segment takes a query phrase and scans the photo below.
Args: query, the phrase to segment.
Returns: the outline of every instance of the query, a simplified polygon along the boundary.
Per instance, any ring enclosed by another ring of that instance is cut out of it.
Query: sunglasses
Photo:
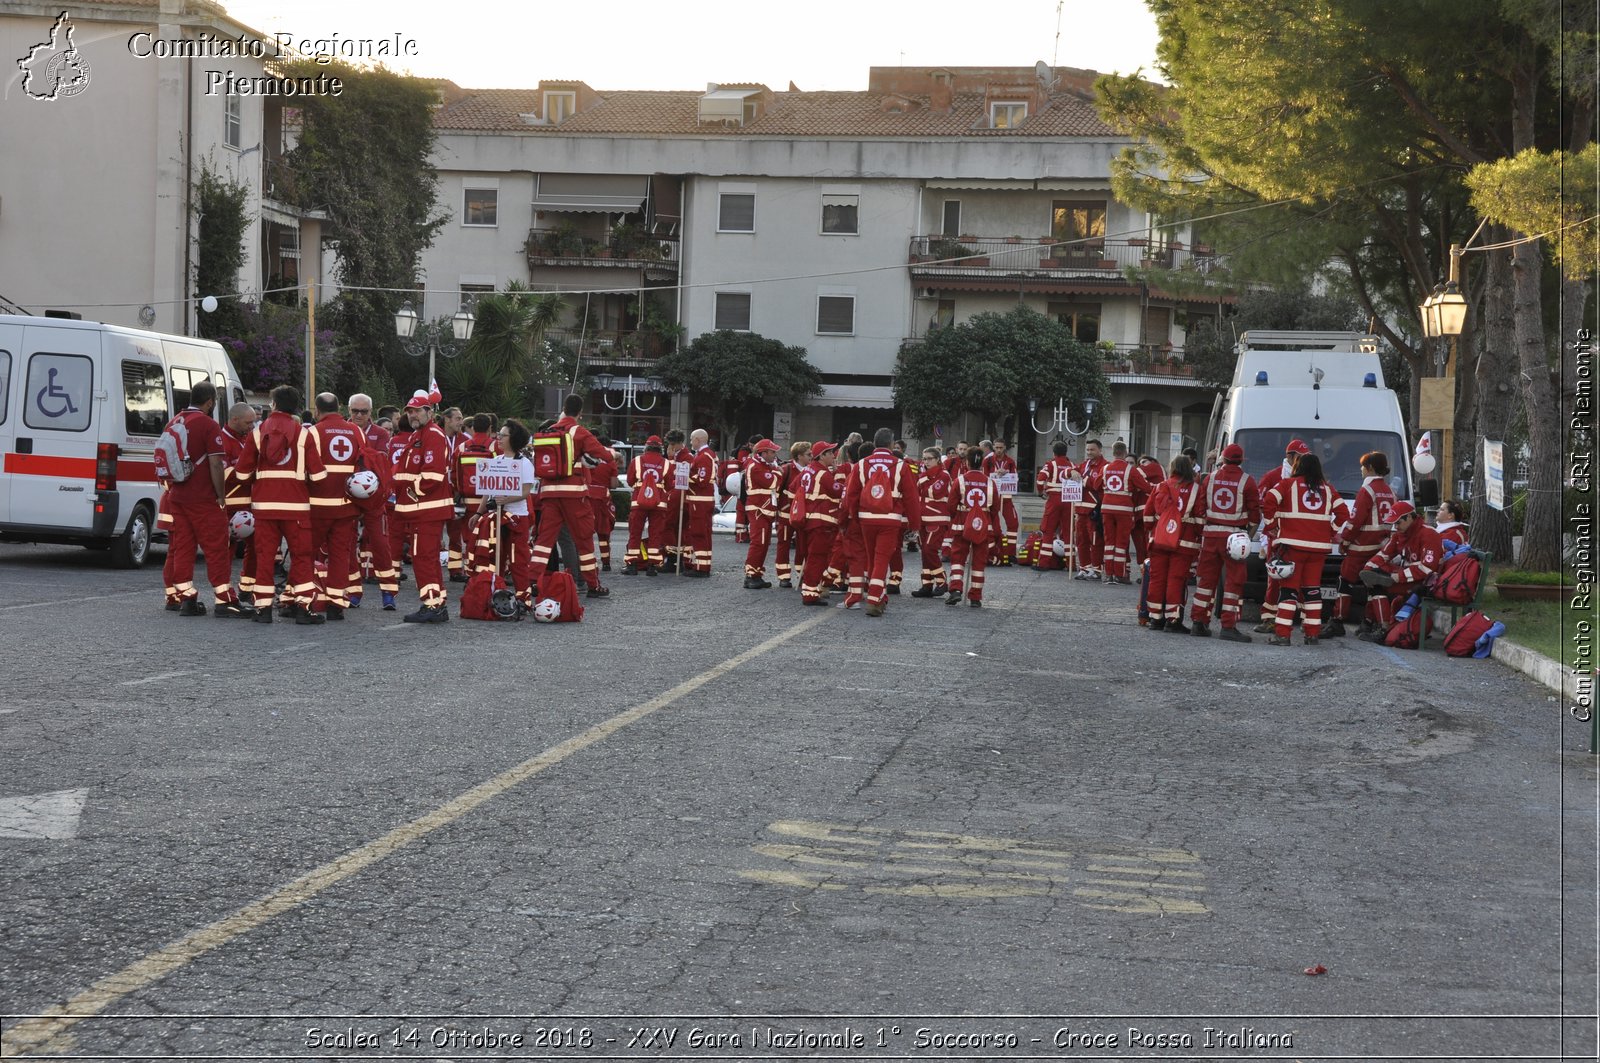
[[[352,416],[357,415],[369,415],[373,412],[369,409],[355,409],[353,408],[348,411]]]

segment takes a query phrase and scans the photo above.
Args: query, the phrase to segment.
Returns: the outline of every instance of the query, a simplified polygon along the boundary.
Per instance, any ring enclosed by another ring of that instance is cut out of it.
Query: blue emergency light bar
[[[1363,381],[1363,387],[1370,388],[1377,388],[1376,374],[1369,372],[1365,374]]]
[[[1259,386],[1268,384],[1268,373],[1264,370],[1260,370],[1256,375],[1255,384]]]

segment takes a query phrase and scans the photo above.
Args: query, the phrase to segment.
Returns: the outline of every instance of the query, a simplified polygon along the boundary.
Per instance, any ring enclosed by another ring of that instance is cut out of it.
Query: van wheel
[[[149,554],[152,537],[151,513],[145,505],[137,505],[134,510],[124,531],[110,546],[110,556],[114,567],[136,569],[143,566]]]

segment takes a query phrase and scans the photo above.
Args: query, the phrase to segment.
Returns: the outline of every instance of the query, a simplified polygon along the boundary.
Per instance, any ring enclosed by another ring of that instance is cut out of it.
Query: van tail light
[[[117,461],[119,450],[118,445],[111,443],[102,443],[97,446],[95,491],[104,492],[115,490],[117,485]]]

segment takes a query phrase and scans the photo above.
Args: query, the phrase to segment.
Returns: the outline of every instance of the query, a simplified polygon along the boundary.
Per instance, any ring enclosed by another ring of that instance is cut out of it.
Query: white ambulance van
[[[245,399],[239,376],[223,348],[215,342],[63,317],[0,315],[0,524],[0,542],[78,543],[90,548],[107,550],[119,567],[140,567],[155,536],[158,490],[153,471],[154,446],[170,417],[187,406],[194,382],[210,379],[217,387],[219,421],[231,403]]]
[[[1411,500],[1410,448],[1398,398],[1385,382],[1375,337],[1352,332],[1280,331],[1252,330],[1240,336],[1233,385],[1217,400],[1209,428],[1206,454],[1236,442],[1246,450],[1245,470],[1257,479],[1282,462],[1288,442],[1302,438],[1320,459],[1325,475],[1343,498],[1351,499],[1362,483],[1358,459],[1369,451],[1381,451],[1390,459],[1389,483],[1398,499]],[[1266,580],[1262,560],[1252,555],[1245,594],[1257,600]],[[1340,557],[1330,557],[1324,576],[1325,588],[1335,585]]]

